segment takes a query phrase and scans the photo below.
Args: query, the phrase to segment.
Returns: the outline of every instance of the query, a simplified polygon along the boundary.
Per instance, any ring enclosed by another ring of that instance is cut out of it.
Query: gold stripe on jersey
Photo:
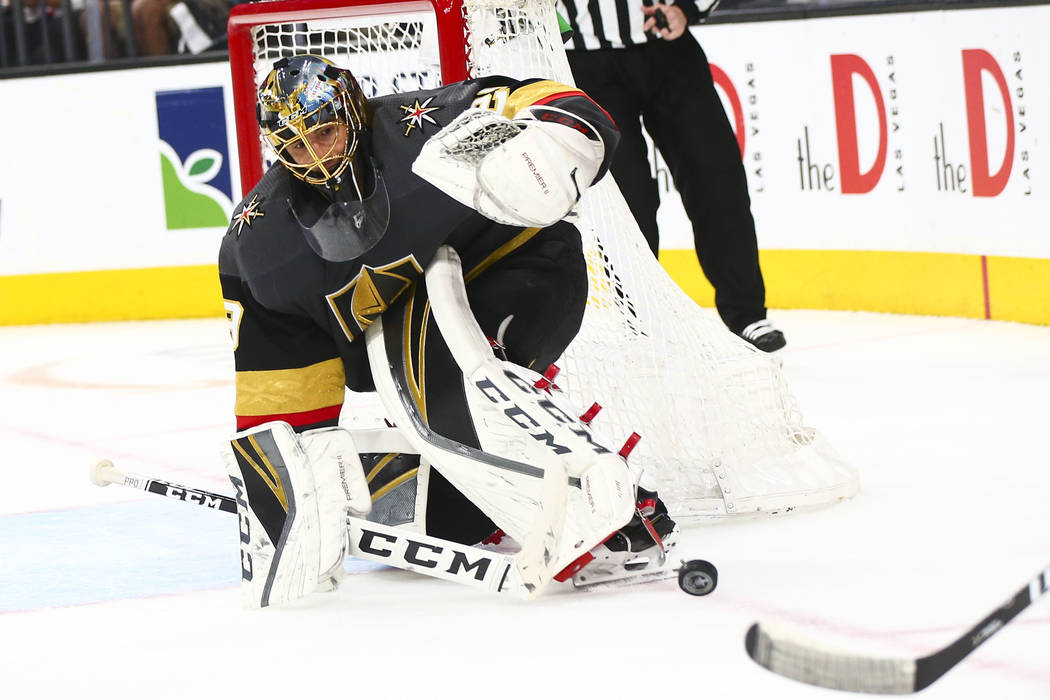
[[[585,94],[577,88],[550,80],[542,80],[522,87],[512,92],[509,96],[504,107],[503,115],[509,118],[514,118],[518,112],[547,98],[563,93],[585,96]]]
[[[539,228],[528,228],[523,230],[513,238],[499,247],[471,269],[464,277],[464,281],[468,283],[494,264],[533,238],[541,229]]]
[[[306,412],[341,404],[344,398],[345,370],[341,359],[333,358],[306,367],[280,370],[238,371],[235,378],[236,392],[235,414],[239,416],[265,416]]]
[[[249,446],[254,454],[250,454],[243,444],[243,439],[232,441],[233,446],[241,456],[259,475],[267,486],[274,494],[285,512],[288,512],[287,494],[276,470],[256,440],[253,434],[247,437]],[[259,461],[266,467],[260,466]]]

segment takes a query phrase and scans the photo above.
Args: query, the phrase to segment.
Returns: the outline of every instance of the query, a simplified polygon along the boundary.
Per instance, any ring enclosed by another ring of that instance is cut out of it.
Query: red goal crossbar
[[[388,2],[373,0],[276,0],[271,2],[245,3],[234,6],[228,21],[228,39],[232,78],[234,108],[240,164],[241,192],[248,192],[263,175],[262,153],[260,147],[260,134],[255,115],[256,91],[252,29],[257,26],[349,17],[387,15],[432,10],[436,18],[442,81],[446,84],[466,79],[468,75],[468,57],[462,15],[462,0],[392,0]]]

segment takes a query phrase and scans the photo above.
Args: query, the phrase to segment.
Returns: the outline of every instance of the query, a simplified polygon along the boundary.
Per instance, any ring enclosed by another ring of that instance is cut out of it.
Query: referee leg
[[[728,327],[738,333],[747,325],[766,316],[765,287],[759,266],[757,243],[745,173],[737,141],[713,83],[707,58],[693,36],[688,32],[679,39],[665,43],[651,42],[644,47],[650,54],[650,62],[660,67],[664,86],[642,110],[646,127],[666,161],[693,228],[696,253],[704,273],[715,289],[715,301],[718,312]]]
[[[647,144],[643,135],[640,118],[642,101],[639,87],[645,79],[643,47],[567,52],[577,86],[610,114],[620,131],[620,141],[610,167],[610,171],[653,253],[657,253],[659,246],[659,232],[657,224],[657,212],[660,200],[657,182],[652,175]]]

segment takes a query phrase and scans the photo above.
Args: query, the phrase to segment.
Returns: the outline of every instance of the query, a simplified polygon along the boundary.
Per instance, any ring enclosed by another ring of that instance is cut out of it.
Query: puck
[[[708,561],[702,560],[684,561],[678,571],[678,582],[681,589],[688,594],[696,596],[703,596],[712,592],[717,586],[718,573],[716,567]]]

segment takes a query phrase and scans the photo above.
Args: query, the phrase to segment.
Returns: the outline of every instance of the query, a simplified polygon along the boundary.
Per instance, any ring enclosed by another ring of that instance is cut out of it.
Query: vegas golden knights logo
[[[364,265],[358,275],[344,287],[326,297],[348,340],[352,341],[359,335],[419,278],[423,271],[414,256],[410,255],[397,261],[375,268]]]

